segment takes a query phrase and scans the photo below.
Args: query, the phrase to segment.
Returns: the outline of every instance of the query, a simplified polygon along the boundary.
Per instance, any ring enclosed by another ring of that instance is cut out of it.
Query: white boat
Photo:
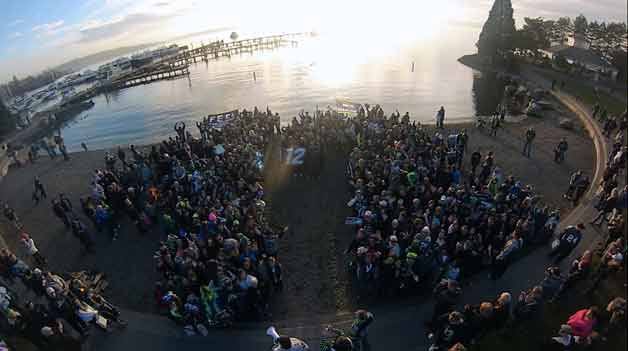
[[[122,57],[106,64],[102,65],[98,68],[98,75],[100,80],[110,81],[115,79],[120,76],[129,72],[132,70],[132,65],[130,59],[126,57]]]

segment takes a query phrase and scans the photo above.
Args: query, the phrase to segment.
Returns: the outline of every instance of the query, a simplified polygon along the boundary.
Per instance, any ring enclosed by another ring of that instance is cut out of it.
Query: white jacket
[[[21,241],[27,253],[32,256],[33,255],[35,255],[38,251],[38,250],[32,238],[27,238],[29,239],[21,239]]]

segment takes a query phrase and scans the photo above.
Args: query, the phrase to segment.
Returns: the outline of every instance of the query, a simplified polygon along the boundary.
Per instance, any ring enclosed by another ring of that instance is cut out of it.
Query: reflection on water
[[[492,115],[497,110],[497,106],[501,101],[503,96],[505,84],[503,80],[498,77],[496,73],[482,73],[474,70],[473,79],[473,100],[476,116],[485,116]]]
[[[447,109],[447,121],[468,121],[485,108],[477,100],[477,95],[489,95],[490,80],[477,89],[472,70],[457,62],[458,57],[473,51],[476,33],[466,28],[447,28],[440,31],[438,36],[428,40],[417,34],[414,39],[368,42],[338,37],[321,36],[300,42],[297,48],[283,48],[278,50],[239,55],[226,59],[207,63],[199,62],[191,66],[189,78],[162,81],[119,91],[94,98],[95,106],[87,112],[88,116],[66,127],[62,132],[69,150],[79,150],[81,142],[85,141],[91,149],[113,147],[119,144],[145,144],[155,142],[172,133],[172,127],[176,121],[183,121],[190,127],[204,115],[236,109],[268,106],[288,121],[303,109],[311,112],[316,108],[324,109],[338,98],[347,98],[355,102],[379,104],[389,113],[398,108],[401,113],[408,111],[417,121],[433,123],[436,110],[442,105]],[[483,91],[474,94],[471,89]],[[414,61],[414,72],[411,68]]]

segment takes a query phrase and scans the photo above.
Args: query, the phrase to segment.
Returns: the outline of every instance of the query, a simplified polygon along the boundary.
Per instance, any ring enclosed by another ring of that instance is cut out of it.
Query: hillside
[[[80,70],[88,66],[113,59],[119,56],[125,55],[150,47],[157,45],[159,43],[147,43],[149,44],[144,44],[132,46],[121,47],[100,52],[79,58],[71,60],[51,69],[54,71],[61,72],[71,72]]]

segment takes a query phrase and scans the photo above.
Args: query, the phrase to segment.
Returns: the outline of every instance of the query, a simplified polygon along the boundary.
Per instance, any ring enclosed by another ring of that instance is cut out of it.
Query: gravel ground
[[[332,314],[356,307],[345,267],[344,252],[353,234],[350,227],[344,225],[344,218],[350,213],[345,205],[348,200],[345,173],[345,154],[329,151],[325,155],[320,179],[291,176],[285,169],[269,167],[266,177],[268,200],[275,222],[289,226],[290,230],[281,243],[280,258],[285,271],[285,292],[273,300],[273,316],[275,320],[309,318],[313,315]],[[124,223],[120,238],[114,242],[104,234],[96,236],[96,253],[83,254],[78,242],[53,214],[48,200],[35,205],[31,198],[34,177],[39,176],[47,189],[49,198],[63,191],[79,208],[79,197],[87,194],[91,170],[104,166],[103,158],[104,150],[72,154],[71,161],[41,159],[36,164],[10,170],[0,184],[0,199],[13,207],[45,256],[49,258],[50,266],[55,271],[99,270],[106,273],[110,280],[109,294],[114,302],[128,309],[143,312],[155,312],[152,303],[152,289],[156,276],[152,254],[157,249],[160,233],[140,235],[130,223]],[[594,149],[592,141],[585,135],[577,119],[560,106],[558,111],[549,113],[543,118],[528,118],[518,122],[508,123],[493,138],[469,125],[451,126],[455,130],[468,127],[470,152],[479,147],[484,155],[489,150],[494,151],[497,165],[507,174],[514,174],[524,183],[533,185],[537,192],[544,196],[544,201],[566,213],[571,206],[561,198],[570,174],[578,168],[590,173],[594,165]],[[531,160],[521,156],[524,131],[532,125],[537,133]],[[566,136],[570,146],[565,162],[559,165],[553,162],[553,149],[562,136]],[[15,251],[18,235],[16,230],[6,222],[0,222],[0,229],[8,246]],[[576,126],[573,132],[559,128],[558,121],[560,116],[572,118]]]

